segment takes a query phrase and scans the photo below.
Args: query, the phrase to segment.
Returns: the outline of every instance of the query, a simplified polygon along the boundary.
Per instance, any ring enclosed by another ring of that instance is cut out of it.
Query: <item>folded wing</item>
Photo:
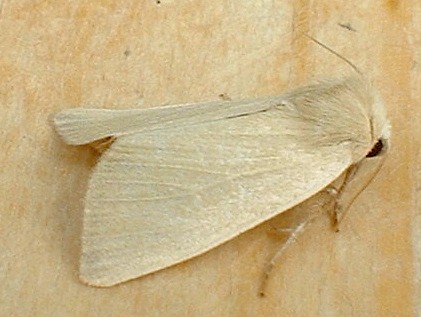
[[[159,270],[201,254],[297,204],[325,187],[351,164],[350,152],[346,143],[319,147],[307,144],[305,135],[295,139],[296,131],[290,133],[291,119],[280,108],[263,101],[252,107],[248,106],[243,109],[237,105],[230,111],[207,117],[199,116],[192,119],[187,109],[180,109],[188,119],[182,121],[182,114],[170,121],[164,112],[162,124],[157,120],[149,129],[137,128],[136,132],[121,135],[101,159],[93,172],[86,199],[82,243],[81,278],[89,284],[99,286],[109,286]]]

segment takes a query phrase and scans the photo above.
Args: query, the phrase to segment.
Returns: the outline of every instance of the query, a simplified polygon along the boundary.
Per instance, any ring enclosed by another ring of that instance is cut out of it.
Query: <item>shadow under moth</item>
[[[293,90],[280,96],[238,101],[224,101],[197,103],[132,110],[76,109],[65,110],[54,116],[54,124],[57,132],[68,145],[82,145],[111,137],[115,140],[103,154],[92,172],[85,200],[80,267],[80,278],[89,285],[107,287],[160,270],[202,254],[298,204],[328,186],[347,170],[354,180],[361,166],[367,163],[374,172],[380,168],[389,145],[390,129],[382,102],[370,85],[360,76],[322,81]],[[341,214],[344,205],[341,201],[342,190],[335,190],[337,214]],[[360,185],[361,191],[369,183]]]

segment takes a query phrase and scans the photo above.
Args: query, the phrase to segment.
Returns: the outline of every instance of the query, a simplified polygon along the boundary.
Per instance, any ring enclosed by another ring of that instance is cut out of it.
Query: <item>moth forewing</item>
[[[57,132],[67,144],[76,145],[86,144],[109,137],[114,137],[141,132],[146,132],[163,129],[186,126],[218,120],[261,111],[269,108],[273,105],[278,103],[277,98],[261,98],[238,101],[230,101],[204,102],[139,109],[118,110],[106,109],[89,109],[77,108],[65,110],[59,113],[55,116],[53,121]]]

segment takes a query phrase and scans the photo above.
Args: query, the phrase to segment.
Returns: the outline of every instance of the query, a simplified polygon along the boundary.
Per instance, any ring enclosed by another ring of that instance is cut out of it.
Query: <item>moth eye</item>
[[[380,138],[375,144],[373,147],[366,156],[368,158],[375,157],[379,155],[381,153],[384,146],[383,142]]]

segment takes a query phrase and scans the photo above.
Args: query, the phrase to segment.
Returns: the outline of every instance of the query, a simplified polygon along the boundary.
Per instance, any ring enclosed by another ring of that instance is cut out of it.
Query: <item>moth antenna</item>
[[[344,61],[354,69],[357,73],[361,75],[363,73],[358,69],[359,68],[355,65],[349,60],[334,50],[318,40],[311,36],[307,34],[304,34],[305,36],[317,44],[324,48],[331,53]]]

